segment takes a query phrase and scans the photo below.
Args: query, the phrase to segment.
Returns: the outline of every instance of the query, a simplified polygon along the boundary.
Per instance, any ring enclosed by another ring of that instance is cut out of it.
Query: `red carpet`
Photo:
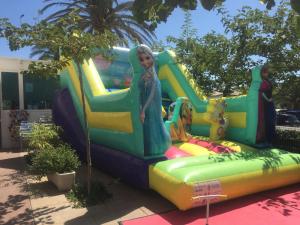
[[[213,205],[211,205],[210,212],[209,225],[300,225],[300,184],[292,185],[292,186],[264,192],[236,199]],[[205,225],[205,207],[201,207],[186,211],[185,212],[177,210],[158,215],[154,215],[122,222],[123,225],[182,225],[186,224],[193,225]]]

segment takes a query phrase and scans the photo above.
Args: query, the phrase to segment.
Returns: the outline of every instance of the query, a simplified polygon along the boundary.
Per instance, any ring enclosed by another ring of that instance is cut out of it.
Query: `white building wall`
[[[24,99],[23,80],[23,76],[21,72],[27,69],[31,61],[29,60],[20,59],[14,58],[0,57],[0,74],[3,72],[9,72],[18,73],[18,79],[19,97],[20,109],[23,110],[24,108]],[[10,110],[3,110],[2,103],[2,83],[0,78],[0,100],[1,122],[1,148],[6,149],[16,148],[19,147],[19,143],[14,141],[11,137],[11,135],[8,128],[11,122],[9,115]],[[41,116],[46,115],[51,115],[51,109],[46,109],[44,110],[25,110],[29,113],[28,120],[30,122],[37,122]]]

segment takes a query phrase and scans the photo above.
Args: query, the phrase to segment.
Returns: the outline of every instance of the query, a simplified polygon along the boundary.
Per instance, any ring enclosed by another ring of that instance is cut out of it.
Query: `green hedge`
[[[274,147],[276,147],[287,150],[291,152],[300,153],[300,133],[299,131],[291,130],[276,130],[277,136],[275,140],[274,141]]]

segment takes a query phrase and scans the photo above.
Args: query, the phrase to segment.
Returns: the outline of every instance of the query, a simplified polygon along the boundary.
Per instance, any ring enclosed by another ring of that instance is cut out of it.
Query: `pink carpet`
[[[213,205],[211,207],[209,222],[209,225],[300,225],[300,184],[296,184],[294,185],[274,190],[263,192]],[[197,208],[186,211],[180,211],[176,210],[158,215],[154,215],[122,222],[123,225],[136,225],[140,224],[147,225],[182,225],[186,224],[193,225],[205,224],[205,207]]]
[[[188,153],[181,150],[175,146],[171,146],[165,153],[165,156],[169,159],[184,157],[192,156],[193,155],[189,154]]]

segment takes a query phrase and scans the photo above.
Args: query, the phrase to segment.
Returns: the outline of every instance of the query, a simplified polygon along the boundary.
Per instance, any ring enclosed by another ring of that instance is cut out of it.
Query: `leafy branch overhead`
[[[248,89],[251,76],[249,71],[255,66],[267,62],[272,68],[272,77],[277,85],[280,86],[292,77],[299,76],[300,66],[300,41],[296,34],[296,26],[293,22],[296,12],[289,8],[287,1],[278,5],[275,12],[270,13],[268,10],[263,11],[244,6],[235,16],[230,15],[225,9],[221,8],[218,9],[223,26],[228,35],[220,34],[213,32],[207,34],[200,38],[194,32],[187,14],[182,31],[182,35],[178,38],[169,36],[168,41],[172,43],[179,58],[179,60],[187,65],[190,72],[194,77],[205,92],[209,94],[215,91],[221,92],[225,95],[231,94],[235,89],[243,92]]]
[[[143,21],[151,22],[154,27],[156,27],[158,23],[162,22],[166,22],[168,18],[174,10],[175,8],[179,7],[185,10],[195,10],[198,4],[198,0],[174,0],[170,1],[156,0],[135,0],[133,6],[132,11],[133,9],[133,14],[137,19],[138,22],[145,22]],[[223,2],[225,0],[201,0],[201,3],[205,9],[210,10],[218,4]]]
[[[100,33],[95,31],[93,34],[81,31],[80,24],[81,18],[76,15],[76,13],[71,13],[65,17],[57,20],[55,24],[48,23],[43,21],[35,25],[30,25],[25,23],[18,27],[9,22],[7,19],[0,19],[0,36],[5,38],[9,41],[9,46],[12,51],[20,49],[24,47],[33,46],[38,46],[42,48],[46,48],[53,52],[57,51],[59,48],[60,56],[59,60],[52,60],[45,63],[39,62],[35,62],[30,65],[29,70],[35,73],[38,72],[43,72],[55,74],[66,66],[71,59],[73,59],[81,64],[85,58],[87,59],[97,54],[95,51],[96,48],[111,48],[117,40],[114,34],[106,30]]]
[[[45,19],[48,23],[56,23],[61,18],[66,16],[70,13],[75,11],[77,16],[81,18],[80,22],[80,28],[84,31],[90,33],[98,32],[101,33],[106,30],[108,30],[119,38],[118,40],[118,44],[128,46],[128,41],[142,43],[150,44],[154,41],[155,35],[147,23],[143,22],[138,23],[131,12],[134,1],[105,0],[43,0],[47,4],[41,9],[41,13],[46,13],[51,12]],[[50,9],[56,9],[52,13]]]
[[[76,10],[59,18],[53,23],[48,23],[44,21],[32,26],[28,24],[22,24],[20,28],[15,26],[5,19],[0,20],[0,35],[9,41],[10,50],[16,50],[28,46],[37,46],[42,49],[47,49],[51,52],[59,51],[60,58],[45,62],[33,62],[29,67],[29,73],[37,74],[38,73],[56,75],[61,70],[67,66],[70,61],[74,61],[79,75],[80,90],[83,116],[87,161],[87,178],[88,194],[90,194],[91,186],[91,173],[92,169],[90,149],[90,144],[89,131],[87,119],[85,99],[85,93],[82,76],[83,73],[81,65],[85,59],[88,59],[98,54],[97,49],[111,49],[118,39],[110,30],[105,29],[101,32],[95,31],[93,33],[89,33],[82,30],[82,18]]]
[[[139,22],[150,22],[155,28],[159,22],[166,22],[168,18],[174,10],[178,7],[185,10],[195,10],[197,7],[199,5],[207,10],[212,10],[227,0],[171,0],[167,1],[159,0],[135,0],[133,6],[133,14]],[[282,1],[268,0],[260,0],[261,3],[265,4],[268,10],[275,6],[276,2],[280,3]],[[300,14],[300,0],[290,0],[291,7],[298,13]],[[259,0],[252,0],[257,1]]]

